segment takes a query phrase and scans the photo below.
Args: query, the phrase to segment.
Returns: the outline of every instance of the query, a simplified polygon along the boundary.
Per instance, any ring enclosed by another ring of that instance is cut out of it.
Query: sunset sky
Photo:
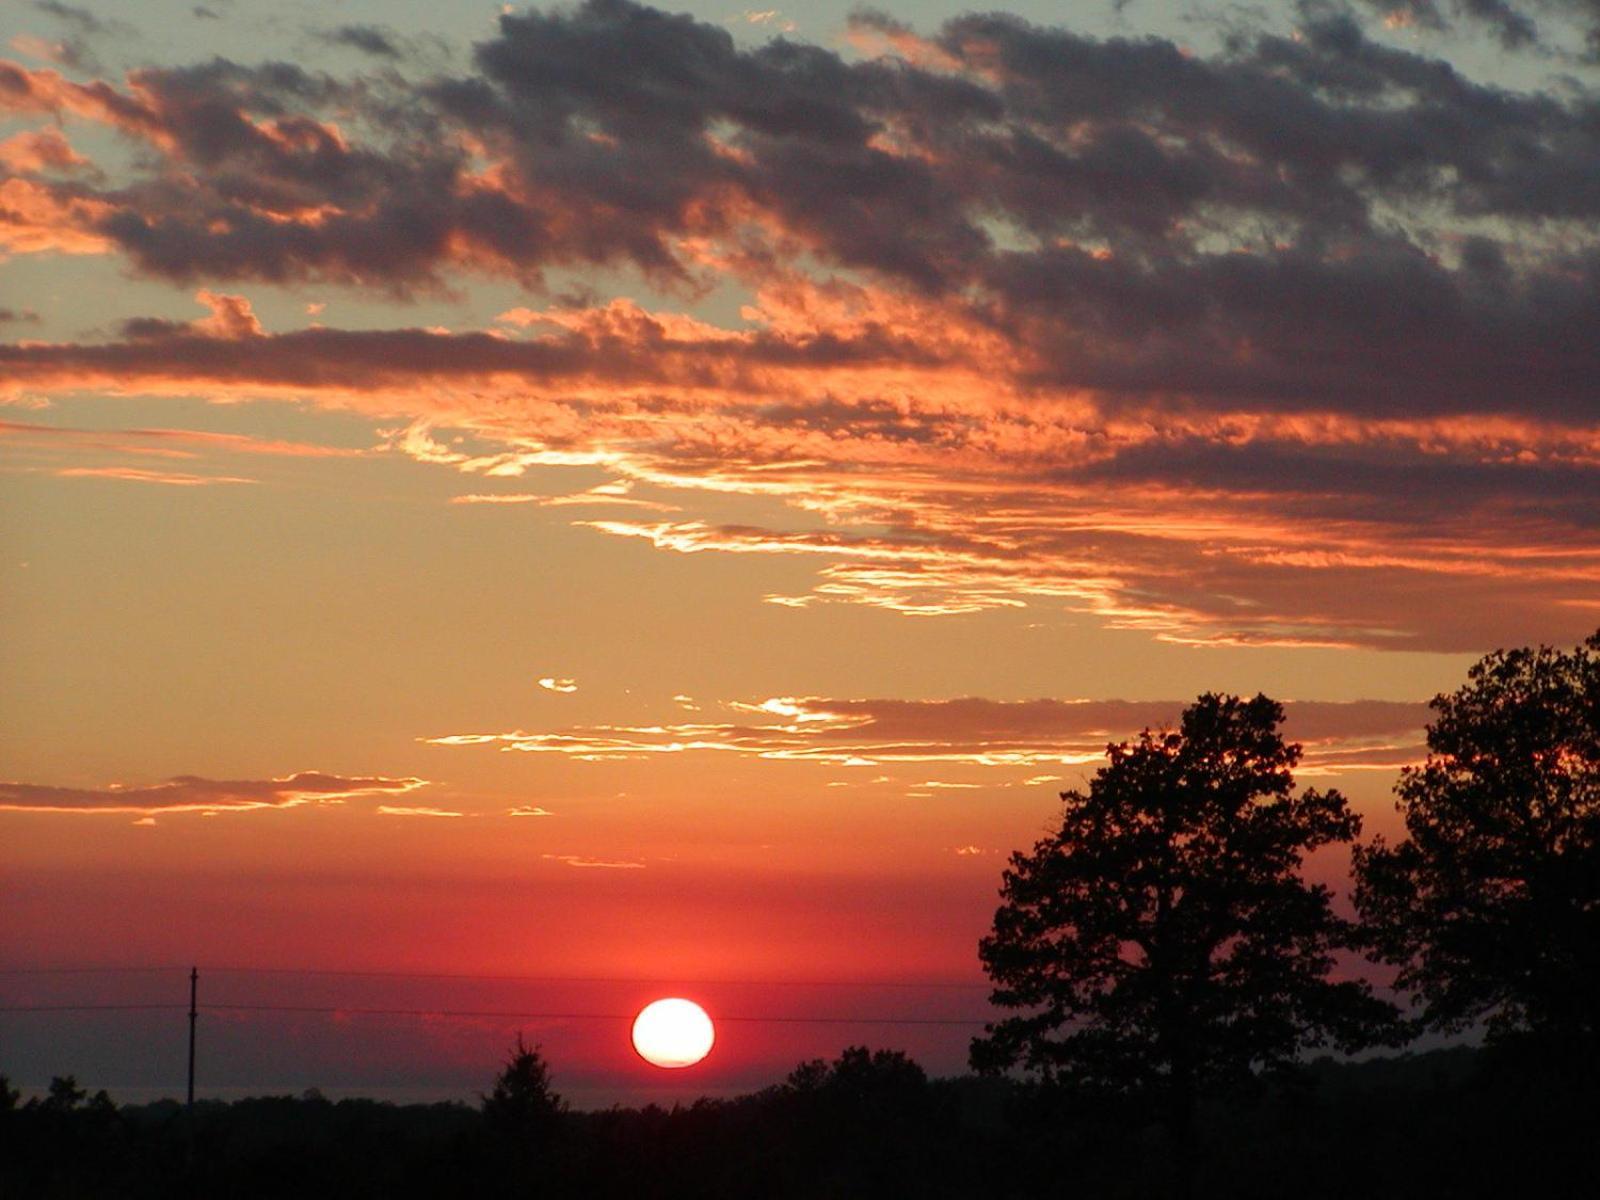
[[[517,1028],[545,1047],[559,1090],[594,1104],[752,1088],[853,1041],[908,1049],[936,1073],[961,1070],[973,1025],[847,1023],[984,1017],[977,957],[1007,853],[1039,838],[1104,749],[1211,689],[1284,699],[1308,783],[1344,789],[1374,834],[1396,828],[1389,786],[1419,748],[1429,700],[1496,645],[1577,642],[1600,625],[1600,15],[1594,0],[1384,0],[1291,4],[1032,3],[977,16],[950,2],[741,11],[732,5],[453,6],[410,0],[9,1],[0,16],[0,918],[0,967],[165,967],[151,972],[0,975],[0,1004],[184,1003],[191,962],[211,1003],[570,1014],[562,1019],[213,1011],[202,1017],[201,1094],[323,1089],[463,1096],[484,1087]],[[0,1070],[31,1087],[65,1071],[127,1097],[182,1091],[181,1013],[0,1014]],[[670,1077],[631,1058],[625,1018],[658,994],[692,995],[725,1021],[708,1062]],[[1342,887],[1342,859],[1310,866]]]

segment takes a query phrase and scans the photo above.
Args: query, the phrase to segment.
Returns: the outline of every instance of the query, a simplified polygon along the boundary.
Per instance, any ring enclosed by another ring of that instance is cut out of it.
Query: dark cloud
[[[739,330],[592,301],[527,315],[529,337],[407,329],[264,332],[239,297],[212,297],[213,316],[194,323],[133,317],[115,342],[0,347],[5,385],[306,393],[467,430],[490,443],[480,459],[526,447],[626,451],[636,477],[724,487],[729,479],[877,527],[870,535],[611,522],[605,529],[671,549],[830,555],[815,596],[924,613],[958,612],[1046,597],[1172,636],[1472,648],[1591,621],[1600,372],[1600,98],[1584,86],[1493,87],[1431,51],[1370,35],[1354,8],[1307,5],[1295,36],[1235,30],[1215,54],[1197,54],[1165,38],[1094,38],[993,13],[955,18],[927,36],[871,12],[853,19],[858,54],[780,39],[742,46],[722,27],[622,0],[592,0],[570,8],[506,13],[463,71],[429,76],[393,57],[387,30],[346,25],[329,36],[387,61],[337,75],[290,63],[209,62],[135,72],[116,87],[0,64],[0,103],[21,115],[98,119],[141,143],[120,177],[30,175],[7,183],[0,238],[25,249],[121,252],[136,271],[172,279],[347,283],[405,295],[485,272],[538,288],[553,268],[626,268],[689,297],[729,278],[755,298]],[[1529,8],[1491,0],[1385,9],[1431,28],[1462,21],[1524,49],[1595,3]],[[1439,629],[1403,615],[1425,593]],[[465,471],[480,460],[427,451]]]
[[[96,40],[112,37],[126,39],[139,36],[136,28],[122,20],[104,18],[85,7],[63,3],[58,0],[32,0],[32,8],[57,20],[70,31],[64,39],[49,46],[50,58],[61,65],[77,70],[99,70],[102,66],[91,47]]]
[[[377,797],[404,794],[426,785],[417,778],[346,777],[315,772],[301,772],[280,779],[223,781],[183,775],[156,785],[95,789],[63,787],[26,783],[0,783],[0,811],[134,813],[150,815],[186,811],[216,812],[295,807],[308,804],[335,803],[358,797]]]
[[[404,53],[394,32],[371,24],[345,24],[330,30],[315,34],[318,38],[331,44],[350,47],[374,57],[393,60],[401,58]]]
[[[31,324],[38,323],[40,317],[35,311],[28,309],[15,309],[0,305],[0,324],[19,323],[27,323]]]
[[[104,21],[88,9],[58,2],[58,0],[34,0],[33,7],[39,11],[55,17],[84,34],[94,34],[104,32],[107,27]]]
[[[102,191],[58,185],[59,202],[104,202],[92,233],[112,240],[144,271],[179,279],[327,279],[403,290],[438,286],[450,269],[492,269],[536,284],[550,265],[630,263],[661,281],[688,286],[703,273],[684,239],[724,242],[736,267],[752,271],[801,251],[989,315],[1049,379],[1113,391],[1212,391],[1261,403],[1392,405],[1402,385],[1406,404],[1425,410],[1516,401],[1580,414],[1593,390],[1597,269],[1592,231],[1600,212],[1600,130],[1595,101],[1474,84],[1444,61],[1374,42],[1349,15],[1320,16],[1293,39],[1260,34],[1204,59],[1161,39],[1102,41],[1000,15],[959,17],[926,41],[880,17],[858,16],[857,30],[913,40],[911,59],[855,58],[781,39],[742,49],[723,28],[619,0],[593,0],[574,9],[508,14],[475,53],[476,74],[425,80],[419,102],[375,78],[337,79],[290,64],[213,63],[135,73],[130,94],[100,99],[127,130],[165,145],[173,169]],[[328,35],[385,55],[396,43],[373,26],[346,26]]]

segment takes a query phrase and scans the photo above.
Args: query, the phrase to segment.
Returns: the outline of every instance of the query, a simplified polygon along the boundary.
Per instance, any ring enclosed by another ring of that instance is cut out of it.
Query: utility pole
[[[193,1116],[196,1036],[197,1008],[197,988],[198,972],[197,967],[192,967],[190,979],[190,1004],[188,1013],[189,1029],[187,1087],[187,1106],[191,1121]]]
[[[195,965],[191,970],[190,983],[190,1002],[188,1014],[189,1028],[186,1107],[186,1118],[188,1141],[187,1153],[189,1168],[192,1173],[195,1155],[195,1134],[194,1095],[198,969]]]

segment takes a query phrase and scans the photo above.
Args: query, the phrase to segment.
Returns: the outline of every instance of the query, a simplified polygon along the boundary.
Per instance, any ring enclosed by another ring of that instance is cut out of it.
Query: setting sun
[[[694,1002],[679,998],[665,998],[647,1005],[637,1016],[632,1027],[632,1043],[638,1054],[654,1066],[670,1069],[689,1067],[701,1061],[709,1054],[714,1042],[714,1027],[707,1013]]]

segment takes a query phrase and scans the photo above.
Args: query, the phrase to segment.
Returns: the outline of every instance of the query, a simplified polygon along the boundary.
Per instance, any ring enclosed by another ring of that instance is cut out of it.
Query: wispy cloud
[[[450,503],[459,505],[474,504],[506,505],[529,504],[538,504],[546,498],[538,494],[526,493],[470,493],[457,495],[450,498]]]
[[[61,478],[86,478],[105,479],[183,487],[194,487],[231,484],[252,484],[259,481],[250,478],[240,477],[200,475],[183,472],[164,471],[140,468],[107,466],[103,467],[88,467],[60,468],[53,473]]]
[[[755,703],[733,703],[724,707],[761,720],[627,725],[577,725],[539,732],[446,734],[422,739],[429,744],[450,747],[490,746],[513,752],[560,755],[593,762],[693,753],[716,753],[776,761],[800,761],[849,767],[893,763],[947,763],[983,767],[1034,767],[1042,764],[1083,765],[1100,761],[1107,743],[1131,736],[1142,728],[1177,724],[1182,702],[1074,701],[1051,700],[999,701],[976,698],[934,701],[778,697]],[[1425,704],[1381,701],[1287,703],[1287,735],[1306,745],[1306,769],[1323,773],[1363,769],[1393,769],[1421,758],[1420,736],[1430,713]],[[980,786],[971,781],[932,781],[909,785],[930,795],[939,789],[964,790]],[[1034,782],[1047,783],[1056,777],[1035,774]]]
[[[545,690],[563,694],[575,693],[579,689],[575,679],[556,677],[543,677],[538,680],[539,687]]]
[[[428,781],[413,777],[350,777],[307,771],[265,780],[213,780],[195,776],[179,776],[159,784],[130,786],[114,785],[99,789],[75,788],[16,782],[0,783],[0,811],[67,813],[133,813],[147,815],[183,812],[230,812],[291,808],[315,804],[333,804],[355,799],[403,795],[426,786]]]
[[[644,863],[630,860],[604,860],[581,855],[561,854],[543,854],[544,859],[557,861],[571,867],[589,869],[633,870],[646,868]]]
[[[552,495],[522,492],[484,493],[469,493],[450,497],[451,504],[530,505],[555,508],[580,506],[611,507],[625,507],[656,511],[676,511],[676,505],[626,495],[633,485],[631,479],[615,483],[603,484],[581,492]]]
[[[169,428],[131,428],[95,429],[0,420],[0,438],[13,444],[65,447],[78,451],[108,450],[128,454],[189,458],[208,452],[315,458],[352,458],[369,454],[366,450],[209,431]]]

